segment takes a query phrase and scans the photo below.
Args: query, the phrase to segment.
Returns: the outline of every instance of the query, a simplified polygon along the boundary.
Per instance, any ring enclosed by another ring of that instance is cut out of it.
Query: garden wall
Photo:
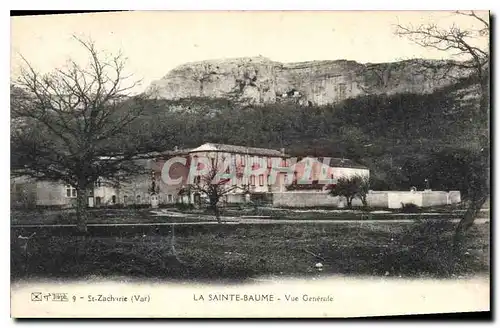
[[[448,192],[440,191],[433,191],[431,192],[426,192],[422,193],[422,206],[425,207],[441,205],[448,204],[449,200],[449,194]]]
[[[451,191],[449,192],[441,191],[371,191],[367,195],[367,202],[369,207],[382,208],[401,208],[403,204],[412,203],[420,207],[425,207],[441,205],[452,204],[460,202],[460,191]],[[328,193],[320,191],[289,191],[287,192],[279,192],[273,193],[273,198],[272,205],[278,207],[330,207],[345,208],[347,204],[344,197],[331,197]],[[353,200],[353,206],[362,206],[361,200],[357,198]]]
[[[404,191],[387,191],[388,197],[388,202],[386,208],[401,208],[402,204],[406,204],[411,203],[416,205],[420,207],[423,205],[422,198],[422,194],[418,192]]]
[[[287,192],[277,192],[273,193],[273,198],[272,205],[278,207],[321,207],[326,206],[339,207],[339,197],[333,197],[328,194],[324,192],[306,191],[289,191]]]

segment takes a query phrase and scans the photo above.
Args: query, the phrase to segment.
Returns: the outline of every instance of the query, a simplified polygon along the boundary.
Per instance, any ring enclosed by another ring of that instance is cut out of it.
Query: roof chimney
[[[174,151],[178,151],[178,146],[175,146],[174,149]]]

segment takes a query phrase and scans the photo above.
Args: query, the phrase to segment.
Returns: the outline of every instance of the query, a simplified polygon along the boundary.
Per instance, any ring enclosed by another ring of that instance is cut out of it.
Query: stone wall
[[[225,202],[230,204],[239,203],[244,203],[245,199],[244,198],[245,195],[241,193],[237,194],[233,194],[229,193],[224,196],[224,200]]]
[[[386,192],[381,192],[375,191],[368,194],[367,195],[367,201],[370,206],[384,208],[386,208],[388,203],[388,193]]]
[[[454,191],[449,192],[439,191],[419,191],[415,192],[407,191],[371,191],[367,196],[367,202],[369,207],[382,208],[401,208],[403,204],[412,203],[420,207],[427,207],[441,205],[452,204],[460,202],[460,191]],[[319,191],[318,192],[310,191],[290,191],[288,192],[279,192],[273,193],[273,200],[272,205],[278,207],[334,207],[343,208],[347,205],[344,197],[331,197],[328,193]],[[361,199],[355,198],[352,205],[356,207],[362,205]]]
[[[301,191],[289,191],[287,192],[279,192],[273,193],[273,206],[280,207],[316,207],[329,206],[336,207],[339,205],[339,201],[338,197],[333,197],[328,194],[323,192]]]
[[[460,203],[461,201],[461,196],[460,191],[450,191],[448,194],[448,202],[449,204],[453,204]]]
[[[401,208],[403,204],[407,204],[411,203],[416,205],[420,207],[422,206],[422,197],[421,193],[408,191],[387,191],[388,199],[387,208]]]
[[[422,206],[425,207],[440,205],[448,204],[449,202],[449,193],[444,191],[434,191],[430,192],[423,192],[422,195]]]

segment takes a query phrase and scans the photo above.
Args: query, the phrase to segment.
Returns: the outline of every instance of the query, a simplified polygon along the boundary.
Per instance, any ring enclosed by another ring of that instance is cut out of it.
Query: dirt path
[[[350,223],[377,224],[382,223],[386,224],[395,223],[411,223],[416,220],[404,219],[367,220],[301,220],[279,219],[263,219],[233,218],[229,219],[223,219],[223,224],[230,224],[234,225],[245,224],[343,224]],[[159,226],[182,225],[206,225],[219,224],[215,221],[200,221],[198,222],[169,222],[147,223],[91,223],[86,226],[93,227],[105,227],[128,226]],[[76,227],[76,224],[21,224],[19,225],[11,225],[11,228],[15,228],[58,227]],[[475,220],[475,224],[481,224],[489,222],[489,219],[481,218]],[[450,222],[459,222],[459,219],[451,219]]]

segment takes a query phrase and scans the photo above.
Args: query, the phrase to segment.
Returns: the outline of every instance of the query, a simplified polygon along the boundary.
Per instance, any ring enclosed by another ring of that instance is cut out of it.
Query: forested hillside
[[[466,195],[470,179],[474,179],[473,165],[465,165],[476,160],[477,155],[469,150],[477,147],[480,132],[475,127],[474,109],[478,106],[474,81],[466,79],[430,94],[405,94],[364,96],[346,100],[336,105],[320,106],[302,106],[294,102],[241,106],[226,99],[196,98],[173,100],[151,99],[145,101],[144,113],[128,128],[129,132],[103,142],[110,144],[105,149],[121,148],[126,143],[137,148],[138,152],[171,150],[176,146],[183,148],[195,147],[206,142],[222,143],[279,149],[283,147],[289,154],[297,156],[309,155],[316,156],[347,157],[371,168],[373,189],[407,189],[413,186],[423,189],[428,178],[433,189],[459,189]],[[12,143],[12,164],[21,165],[22,160],[16,159],[16,144]],[[34,130],[35,126],[30,126],[26,131]]]
[[[206,142],[213,142],[273,148],[278,149],[283,147],[292,155],[312,155],[350,158],[370,167],[373,176],[372,187],[376,189],[406,189],[412,186],[423,188],[425,179],[429,179],[433,189],[460,189],[466,193],[467,177],[471,173],[464,163],[477,155],[468,150],[477,144],[480,133],[475,127],[474,108],[478,105],[474,80],[464,79],[453,85],[438,90],[431,94],[372,95],[349,99],[339,104],[319,107],[287,103],[247,106],[241,107],[226,99],[194,98],[171,101],[165,100],[150,100],[144,117],[133,126],[144,134],[156,139],[155,150],[190,147],[194,147]]]

